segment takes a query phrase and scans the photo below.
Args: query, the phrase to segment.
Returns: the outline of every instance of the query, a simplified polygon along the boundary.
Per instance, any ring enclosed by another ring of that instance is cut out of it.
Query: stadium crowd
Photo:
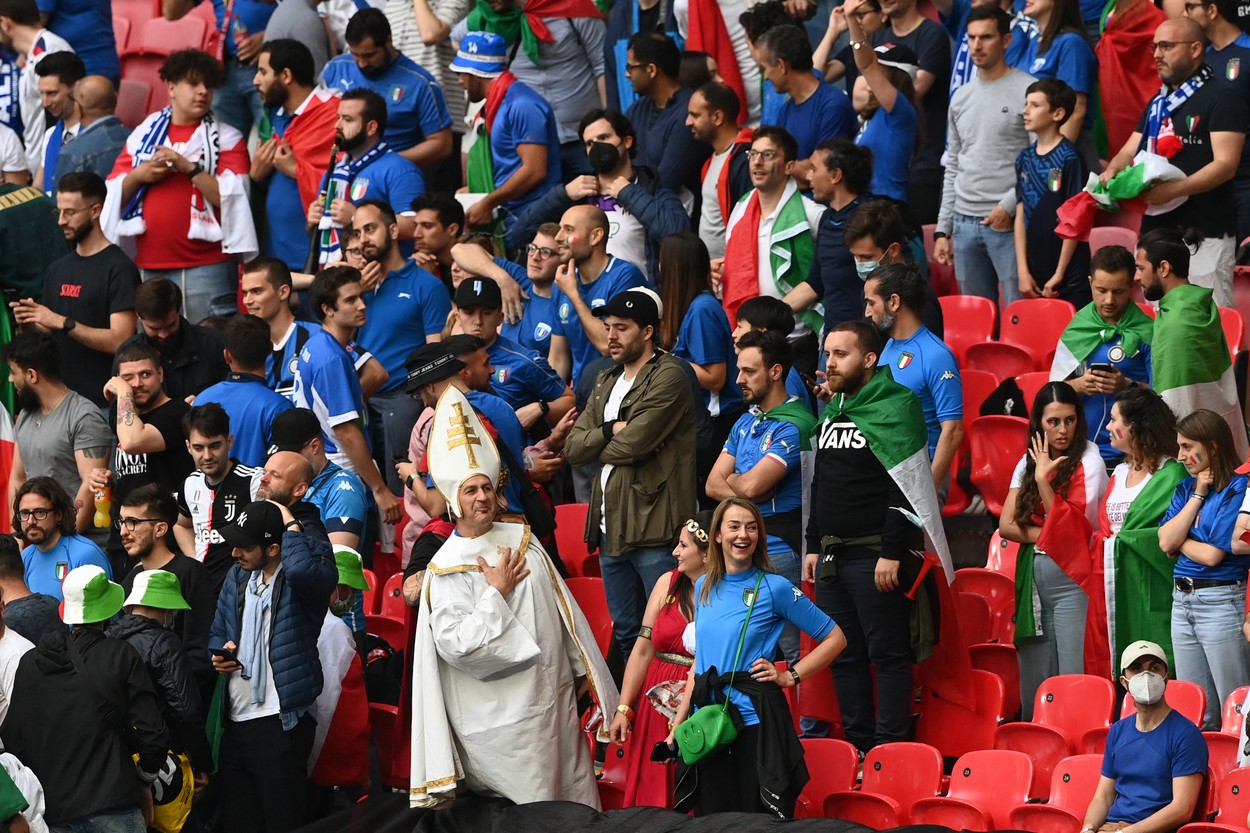
[[[970,626],[945,529],[951,516],[988,514],[1009,559],[1015,660],[1002,677],[1023,721],[1039,719],[1052,678],[1085,674],[1122,687],[1135,707],[1111,727],[1085,830],[1173,831],[1194,814],[1223,704],[1250,680],[1248,434],[1233,281],[1239,246],[1250,242],[1250,20],[1234,0],[762,0],[353,0],[160,0],[154,15],[211,18],[207,38],[168,49],[141,112],[123,119],[118,94],[135,89],[108,0],[0,0],[0,340],[9,375],[0,410],[0,466],[7,481],[0,558],[0,819],[10,831],[293,831],[370,788],[370,701],[397,707],[412,738],[373,740],[373,755],[408,755],[413,806],[444,807],[460,790],[520,802],[560,798],[598,806],[605,749],[626,745],[619,804],[793,815],[809,775],[800,738],[845,737],[858,759],[916,735],[917,689],[969,708],[970,652],[950,622]],[[1169,706],[1168,676],[1201,690],[1206,708],[1187,720]],[[831,668],[835,709],[793,695]],[[717,714],[733,716],[733,738],[700,751]],[[601,579],[601,606],[569,590],[588,571]]]

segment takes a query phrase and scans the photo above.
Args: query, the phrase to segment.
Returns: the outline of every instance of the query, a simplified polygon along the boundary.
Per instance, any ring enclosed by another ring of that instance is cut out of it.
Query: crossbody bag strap
[[[747,630],[754,606],[759,596],[759,588],[764,574],[762,569],[757,577],[752,599],[748,607],[748,613],[741,630],[739,644],[738,644],[729,681],[725,687],[732,688],[737,665],[739,661]],[[728,694],[726,691],[725,700],[722,709],[726,711],[729,701]]]

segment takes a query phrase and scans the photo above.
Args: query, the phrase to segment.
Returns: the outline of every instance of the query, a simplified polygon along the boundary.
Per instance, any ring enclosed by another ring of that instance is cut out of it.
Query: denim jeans
[[[1059,674],[1084,674],[1084,645],[1088,596],[1048,555],[1038,552],[1033,559],[1033,576],[1041,607],[1039,623],[1043,635],[1016,641],[1020,678],[1023,721],[1032,720],[1034,700],[1037,690],[1046,679]]]
[[[49,826],[51,833],[146,833],[141,811],[137,809],[123,811],[103,812],[90,816]]]
[[[639,632],[647,600],[656,583],[665,577],[676,565],[671,548],[655,546],[634,548],[617,555],[607,555],[606,537],[601,536],[599,561],[608,607],[614,626],[614,636],[624,657],[628,658]]]
[[[841,626],[848,645],[833,662],[832,668],[846,739],[864,752],[881,743],[911,740],[913,685],[913,658],[910,627],[910,602],[901,588],[886,592],[878,591],[875,582],[876,556],[856,553],[856,557],[838,556],[837,579],[817,581],[817,605]],[[876,707],[874,711],[872,668],[876,669]]]
[[[384,394],[376,394],[370,398],[368,405],[370,422],[369,427],[373,439],[374,457],[389,489],[396,495],[403,495],[403,485],[399,479],[392,461],[396,457],[407,459],[412,431],[424,407],[423,403],[400,389]]]
[[[801,587],[802,558],[787,547],[776,551],[770,550],[769,557],[778,573],[786,578],[796,587]],[[782,631],[779,641],[779,648],[788,665],[792,668],[800,659],[800,637],[798,628],[787,622]]]
[[[183,315],[193,324],[211,316],[229,316],[238,312],[237,288],[238,284],[238,268],[236,262],[232,259],[221,263],[179,269],[142,269],[141,276],[144,281],[156,278],[165,278],[178,285],[183,294]]]
[[[961,293],[985,297],[1003,306],[1021,298],[1019,286],[1013,231],[1000,232],[981,224],[983,219],[955,213],[953,221],[952,245],[955,263],[955,270]]]
[[[1189,594],[1173,590],[1171,628],[1176,678],[1202,685],[1206,692],[1207,702],[1202,727],[1204,731],[1219,731],[1223,700],[1237,687],[1245,684],[1250,676],[1247,644],[1240,628],[1245,618],[1246,582],[1233,585],[1199,589]]]
[[[252,83],[256,73],[256,67],[243,64],[232,58],[227,58],[225,62],[225,72],[222,86],[214,92],[212,108],[216,118],[240,131],[246,141],[254,124],[261,120],[262,108],[258,91]]]

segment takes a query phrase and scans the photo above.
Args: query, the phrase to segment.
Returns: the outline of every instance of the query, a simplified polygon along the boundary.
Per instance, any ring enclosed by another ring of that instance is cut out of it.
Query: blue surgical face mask
[[[866,281],[869,277],[880,265],[880,260],[875,261],[865,261],[867,262],[856,261],[855,266],[857,274],[861,281]]]

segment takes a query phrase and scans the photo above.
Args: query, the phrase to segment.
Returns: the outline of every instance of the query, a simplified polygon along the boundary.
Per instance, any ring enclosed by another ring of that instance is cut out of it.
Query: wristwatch
[[[935,231],[933,235],[934,240],[943,239],[948,239],[949,235],[945,232]]]
[[[74,329],[77,325],[76,320],[71,317],[65,316],[62,328],[62,332],[68,333]]]
[[[414,483],[414,475],[410,474],[405,480],[405,485],[407,489],[415,494]]]
[[[865,45],[865,41],[851,41],[850,45],[852,49],[857,51],[861,49]]]
[[[189,178],[193,179],[200,174],[205,172],[205,169],[201,161],[196,161],[190,173],[188,174]]]

